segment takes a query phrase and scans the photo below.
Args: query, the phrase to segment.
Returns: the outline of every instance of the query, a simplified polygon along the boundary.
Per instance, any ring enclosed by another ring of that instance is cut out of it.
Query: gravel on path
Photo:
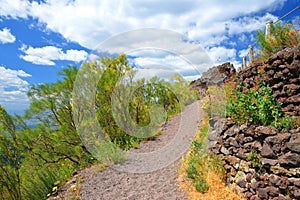
[[[93,168],[87,168],[78,172],[80,176],[85,178],[81,184],[81,190],[80,195],[82,200],[178,200],[183,200],[187,199],[186,195],[179,191],[177,179],[178,175],[177,171],[180,165],[180,158],[187,150],[197,131],[199,123],[203,116],[199,100],[186,107],[183,112],[172,117],[162,128],[162,134],[158,136],[153,140],[143,143],[136,149],[131,150],[127,161],[121,165],[117,165],[105,170],[97,172],[91,170]],[[163,156],[161,158],[157,157],[160,152]],[[142,159],[146,156],[146,159]]]

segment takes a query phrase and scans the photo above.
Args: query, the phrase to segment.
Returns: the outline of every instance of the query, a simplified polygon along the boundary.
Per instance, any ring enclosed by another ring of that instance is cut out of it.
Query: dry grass
[[[206,156],[201,158],[201,165],[198,165],[197,169],[202,171],[205,170],[206,172],[206,181],[209,186],[208,192],[202,193],[199,192],[195,189],[193,181],[187,177],[186,169],[187,169],[189,160],[193,155],[191,149],[186,155],[186,156],[182,158],[182,164],[179,170],[179,176],[177,180],[179,183],[179,187],[182,192],[187,194],[189,200],[195,200],[234,200],[245,199],[240,196],[234,193],[232,188],[226,186],[225,181],[225,175],[220,172],[213,164],[208,164],[214,162],[210,156]],[[209,119],[205,118],[201,123],[201,127],[205,127],[209,123]],[[206,134],[200,131],[195,140],[200,141],[207,138],[201,137],[201,134]]]
[[[192,181],[188,180],[185,175],[184,173],[181,173],[178,178],[180,190],[188,195],[188,199],[193,200],[236,200],[245,199],[238,195],[233,192],[233,189],[225,185],[224,180],[220,175],[220,174],[214,172],[214,171],[210,170],[207,174],[207,182],[209,186],[209,190],[205,193],[201,193],[196,190]]]

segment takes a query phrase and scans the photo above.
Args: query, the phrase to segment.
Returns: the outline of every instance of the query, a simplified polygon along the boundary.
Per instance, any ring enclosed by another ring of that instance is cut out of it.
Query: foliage
[[[251,162],[252,166],[257,168],[261,168],[262,164],[262,159],[261,155],[255,152],[250,152],[248,155],[247,153],[246,160]]]
[[[119,147],[126,150],[138,146],[140,141],[153,138],[157,134],[162,134],[156,128],[162,124],[169,116],[178,112],[186,105],[195,100],[195,95],[189,90],[188,83],[179,76],[173,76],[169,82],[155,77],[149,80],[135,78],[136,71],[129,65],[126,55],[122,54],[116,58],[103,58],[99,61],[82,64],[83,72],[89,72],[80,79],[78,68],[69,66],[58,74],[63,77],[55,83],[49,83],[32,86],[28,92],[28,96],[31,101],[30,107],[23,117],[17,116],[13,117],[7,114],[4,108],[0,106],[0,199],[44,199],[50,196],[55,195],[60,184],[76,170],[94,163],[96,158],[100,161],[105,160],[112,164],[123,162],[126,158]],[[86,128],[87,138],[80,138],[78,122],[84,117],[84,110],[92,111],[97,115],[90,115],[98,121],[104,131],[104,138],[99,135],[98,130],[93,129],[94,125],[92,120],[85,122],[84,128]],[[80,106],[74,107],[74,87],[75,83],[80,83],[79,93],[83,94]],[[35,123],[34,127],[27,126],[27,121]],[[88,152],[93,149],[95,158]],[[91,104],[88,99],[95,100]],[[133,131],[128,134],[131,127]],[[102,142],[105,138],[108,142]]]
[[[92,162],[91,157],[87,152],[80,139],[77,133],[76,126],[73,120],[72,107],[71,103],[73,86],[77,73],[78,69],[75,67],[68,67],[58,74],[63,76],[63,80],[48,84],[40,84],[36,86],[31,86],[28,95],[31,101],[30,108],[27,110],[25,115],[26,119],[38,121],[35,129],[26,129],[27,145],[31,150],[31,156],[36,159],[39,165],[42,165],[48,163],[58,163],[63,160],[68,160],[77,166],[84,166]]]
[[[227,102],[226,95],[226,91],[224,87],[225,86],[209,86],[207,90],[206,89],[206,94],[207,94],[206,98],[202,100],[202,107],[205,111],[210,117],[219,116],[226,116],[226,106]]]
[[[212,171],[222,176],[224,175],[223,163],[218,157],[212,154],[208,154],[207,149],[207,136],[209,129],[208,116],[204,119],[204,123],[205,122],[199,131],[199,133],[196,140],[193,141],[189,156],[187,160],[186,175],[193,183],[195,188],[198,192],[204,193],[208,191],[209,187],[210,187],[207,182],[207,175]]]
[[[61,186],[60,184],[64,182],[65,179],[69,177],[72,173],[73,169],[69,169],[65,166],[52,165],[51,167],[47,167],[37,168],[36,171],[31,171],[31,170],[28,166],[24,166],[23,176],[24,178],[22,185],[24,197],[24,199],[45,199],[50,196],[58,194],[57,193],[57,187]],[[30,176],[28,172],[25,172],[26,169],[30,171]]]
[[[264,32],[260,30],[258,31],[257,32],[257,36],[258,42],[260,46],[260,52],[262,57],[266,59],[272,55],[273,54],[287,47],[291,48],[295,46],[300,42],[300,38],[299,31],[294,29],[292,24],[286,23],[283,26],[279,23],[275,24],[271,23],[270,28],[271,35],[267,36],[265,36]]]
[[[16,126],[13,121],[13,118],[9,115],[6,112],[2,106],[0,106],[0,178],[1,176],[0,183],[0,199],[22,199],[21,188],[21,177],[20,173],[21,163],[23,159],[22,147],[21,147],[16,128]]]
[[[128,63],[127,57],[122,53],[118,58],[102,58],[99,63],[104,66],[103,70],[100,69],[98,74],[102,77],[97,85],[96,100],[96,116],[101,127],[104,130],[106,138],[126,150],[131,148],[141,141],[157,134],[158,127],[172,114],[178,113],[184,106],[194,101],[195,95],[189,90],[188,83],[179,76],[171,77],[171,83],[153,76],[149,81],[143,78],[136,80],[135,77],[136,72]]]
[[[239,122],[244,123],[250,123],[266,125],[271,125],[277,128],[281,129],[283,128],[288,129],[294,127],[294,120],[291,118],[283,114],[281,110],[281,105],[272,95],[272,91],[270,87],[263,83],[261,83],[258,89],[252,88],[248,88],[244,86],[240,85],[239,89],[232,90],[232,94],[230,95],[227,107],[227,112],[228,116]]]

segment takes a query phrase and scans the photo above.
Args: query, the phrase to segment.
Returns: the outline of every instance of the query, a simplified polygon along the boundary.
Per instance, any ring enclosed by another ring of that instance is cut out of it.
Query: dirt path
[[[203,114],[200,110],[200,104],[199,101],[188,106],[182,113],[171,118],[162,128],[163,133],[154,140],[141,144],[139,148],[131,150],[129,154],[129,159],[122,165],[117,165],[109,169],[103,171],[97,172],[90,168],[80,171],[79,175],[85,178],[81,184],[81,190],[80,195],[83,200],[145,200],[143,199],[152,200],[181,200],[188,199],[178,189],[178,184],[176,180],[178,176],[177,171],[180,164],[180,158],[186,151],[196,133],[198,126]]]

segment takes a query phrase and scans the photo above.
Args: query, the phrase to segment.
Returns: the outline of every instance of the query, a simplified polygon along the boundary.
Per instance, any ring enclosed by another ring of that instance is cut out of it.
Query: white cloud
[[[31,6],[30,7],[30,2],[26,0],[1,0],[0,5],[0,15],[6,17],[11,17],[15,19],[19,17],[22,18],[23,18],[27,17],[30,12]]]
[[[121,0],[78,0],[74,1],[66,0],[50,0],[43,2],[31,2],[23,0],[5,0],[0,2],[0,15],[7,17],[26,17],[29,15],[39,20],[39,22],[45,24],[48,29],[63,35],[66,39],[77,42],[83,46],[92,49],[98,44],[110,36],[135,29],[152,27],[173,30],[205,43],[209,43],[213,45],[215,40],[217,44],[226,39],[225,34],[234,34],[251,31],[261,28],[261,25],[269,19],[275,18],[269,14],[262,17],[248,18],[247,17],[234,21],[231,19],[249,15],[264,10],[273,10],[277,7],[283,4],[275,0],[254,0],[234,1],[212,0],[208,1],[198,0],[177,1],[169,0],[146,0],[142,1],[138,0],[127,1]]]
[[[163,1],[159,0],[134,0],[130,1],[120,0],[49,0],[40,2],[25,0],[2,0],[0,3],[0,17],[25,18],[29,16],[37,19],[42,26],[54,32],[59,33],[68,40],[76,42],[85,47],[93,50],[98,45],[111,37],[125,32],[143,28],[155,28],[175,31],[186,36],[190,39],[195,40],[209,53],[209,56],[203,54],[200,60],[203,61],[207,57],[211,57],[215,64],[228,61],[238,64],[241,62],[237,60],[237,51],[228,46],[240,45],[228,40],[233,35],[247,34],[263,27],[266,22],[277,19],[277,17],[267,13],[281,7],[286,0],[279,2],[275,0],[252,0],[234,1],[212,0],[207,1],[199,0],[177,0],[179,1],[167,0]],[[35,64],[54,65],[56,60],[73,60],[79,61],[86,57],[85,51],[69,50],[64,52],[60,49],[52,46],[37,48],[29,47],[23,49],[24,55],[20,56],[24,59]],[[115,50],[123,52],[138,47],[139,45],[152,47],[161,44],[162,49],[166,44],[168,48],[173,43],[165,38],[161,38],[161,35],[138,35],[135,37],[122,37],[110,44],[110,50]],[[197,48],[185,47],[183,42],[179,46],[177,42],[178,49],[182,49],[185,52],[180,56],[186,57],[191,62],[196,63],[198,54],[194,52]],[[183,65],[169,58],[162,56],[160,62],[163,63],[169,62],[177,65],[174,67],[184,69]],[[144,55],[143,60],[154,61],[153,57]],[[243,37],[238,42],[248,43],[247,38]],[[250,39],[249,44],[253,42],[253,35],[250,34]],[[266,13],[262,16],[262,11]],[[224,44],[229,45],[225,48]]]
[[[59,48],[52,46],[46,46],[38,48],[23,46],[20,50],[24,52],[26,54],[19,57],[29,62],[40,65],[55,65],[54,61],[59,60],[68,60],[76,62],[79,62],[85,60],[87,56],[87,52],[83,50],[76,50],[72,49],[65,52],[60,48]]]
[[[218,46],[220,47],[213,47],[209,49],[208,48],[208,53],[215,64],[220,64],[229,61],[235,61],[236,55],[236,50],[231,48],[227,48],[223,46]]]
[[[0,75],[1,73],[0,80],[0,105],[3,105],[8,111],[12,111],[23,110],[29,105],[29,99],[28,99],[26,94],[28,90],[29,84],[26,80],[25,80],[21,78],[31,77],[31,75],[27,73],[22,70],[14,70],[6,68],[2,66],[0,66]]]
[[[240,50],[238,53],[239,57],[242,58],[243,58],[243,57],[248,55],[248,51],[250,50],[246,49],[242,49],[244,50]]]
[[[237,20],[232,20],[226,23],[229,30],[229,34],[240,34],[240,33],[256,31],[256,30],[264,28],[267,22],[268,23],[270,21],[276,21],[278,18],[275,16],[268,13],[261,17],[243,17]]]
[[[11,34],[10,30],[6,28],[2,29],[4,30],[0,30],[0,43],[4,44],[7,43],[11,43],[15,42],[16,38],[15,36]]]
[[[147,77],[155,74],[165,78],[165,74],[178,73],[185,77],[194,75],[198,75],[205,69],[212,66],[212,63],[209,56],[201,46],[193,42],[188,41],[183,35],[173,31],[157,29],[143,29],[141,30],[130,31],[111,38],[103,43],[98,47],[98,51],[92,52],[92,57],[96,58],[102,55],[110,54],[117,55],[123,52],[129,56],[131,65],[132,64],[143,67],[142,73]]]

